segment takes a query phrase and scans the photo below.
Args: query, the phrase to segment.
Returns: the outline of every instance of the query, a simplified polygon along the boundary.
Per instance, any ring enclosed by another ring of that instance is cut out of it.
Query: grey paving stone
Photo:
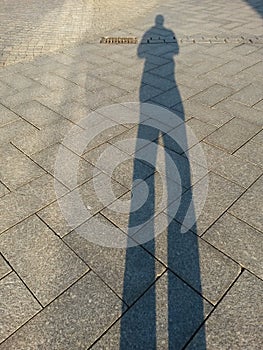
[[[40,85],[36,87],[30,87],[23,89],[23,90],[4,98],[1,98],[1,102],[6,106],[10,108],[14,107],[18,105],[23,104],[30,101],[35,99],[38,97],[49,96],[50,94],[50,90],[43,86]]]
[[[34,83],[34,81],[18,73],[14,73],[16,74],[10,74],[6,76],[1,77],[1,81],[7,84],[13,88],[18,90],[26,88],[32,86]]]
[[[206,349],[231,349],[235,350],[242,349],[253,349],[257,350],[261,349],[262,331],[262,319],[263,315],[261,299],[262,300],[263,287],[262,280],[245,271],[240,277],[213,313],[205,323],[206,343]],[[204,329],[201,329],[193,339],[187,349],[203,349],[203,335]]]
[[[231,153],[235,152],[239,148],[247,141],[256,133],[261,129],[257,126],[237,118],[234,118],[206,138],[205,141],[220,148],[224,149]]]
[[[221,109],[219,110],[227,111],[234,116],[242,119],[248,122],[261,126],[263,125],[262,117],[262,113],[261,112],[250,107],[233,100],[227,99],[227,100],[223,101],[216,105],[215,109]]]
[[[0,81],[0,98],[6,98],[4,97],[9,96],[15,94],[17,91],[15,89]]]
[[[262,111],[263,109],[263,100],[260,101],[253,106],[255,109],[258,109]]]
[[[189,119],[189,117],[194,117],[199,120],[206,123],[219,127],[221,126],[233,118],[233,117],[229,112],[219,111],[217,109],[213,108],[209,108],[209,107],[202,104],[197,101],[184,101],[184,103],[181,103],[175,106],[174,105],[174,109],[179,111],[180,112],[184,112],[185,116],[185,119]]]
[[[242,196],[230,209],[229,212],[246,222],[257,229],[263,231],[262,199],[263,193],[262,194],[263,182],[263,176],[261,176]]]
[[[154,103],[159,104],[164,106],[167,108],[173,107],[175,105],[179,103],[183,100],[188,98],[196,94],[196,91],[193,89],[182,85],[178,87],[180,88],[173,88],[165,92],[163,92],[157,96],[156,97],[152,97],[151,100]],[[181,96],[180,94],[181,91]]]
[[[27,196],[25,197],[30,197],[30,196],[38,198],[39,202],[42,206],[47,205],[68,192],[68,189],[64,185],[60,183],[56,180],[49,174],[44,174],[36,179],[22,186],[18,189],[16,191],[17,194]],[[56,191],[54,190],[56,185]]]
[[[234,281],[242,269],[235,263],[217,250],[189,231],[185,233],[181,233],[181,225],[175,221],[172,221],[169,226],[156,237],[154,244],[146,243],[142,246],[154,255],[170,269],[212,303],[216,304]],[[139,239],[144,230],[143,228],[132,237],[136,240]]]
[[[260,132],[251,140],[257,143],[262,145],[263,143],[263,131]]]
[[[72,189],[76,186],[74,176],[75,169],[69,168],[73,171],[69,173],[69,169],[65,164],[77,164],[78,168],[76,169],[77,173],[77,184],[79,185],[87,181],[100,172],[96,169],[92,165],[69,150],[62,145],[56,144],[32,155],[32,159],[38,164],[42,167],[48,172],[53,175],[55,170],[55,165],[59,148],[63,154],[63,162],[60,164],[63,165],[59,167],[59,173],[56,173],[57,179],[63,183],[68,188]]]
[[[22,137],[25,135],[27,135],[36,130],[36,128],[32,125],[25,121],[20,118],[19,119],[7,124],[0,128],[0,143],[1,145],[9,142],[18,137]]]
[[[191,100],[195,101],[196,100],[204,104],[209,106],[213,106],[224,99],[229,96],[233,93],[233,90],[227,87],[217,84],[215,84],[207,89],[207,90],[201,92],[193,97],[192,98]]]
[[[74,130],[81,132],[81,128],[79,128],[68,120],[63,119],[59,121],[48,125],[47,125],[40,130],[36,130],[29,135],[21,137],[21,136],[13,139],[12,142],[15,146],[28,155],[31,155],[40,151],[54,144],[62,141],[66,133],[70,131],[70,129],[74,127]]]
[[[0,181],[0,197],[2,197],[7,194],[9,193],[9,189],[2,183]]]
[[[212,310],[211,306],[196,293],[174,275],[165,273],[143,296],[136,303],[92,348],[92,350],[105,349],[115,349],[119,348],[130,349],[152,349],[156,348],[161,349],[167,348],[169,343],[172,349],[176,343],[176,349],[182,349],[183,347],[201,323],[206,315]]]
[[[208,169],[246,188],[252,184],[261,174],[262,170],[250,163],[243,159],[238,158],[234,155],[229,154],[221,150],[203,142],[201,144],[202,148],[205,153],[208,166]],[[189,158],[194,162],[201,163],[198,155],[198,151],[197,147],[193,147],[189,152]]]
[[[75,101],[68,101],[65,103],[60,104],[56,105],[54,105],[50,108],[64,117],[75,123],[79,122],[90,114],[91,110],[86,106],[85,105]]]
[[[262,85],[252,84],[242,89],[238,92],[231,96],[231,99],[233,99],[240,102],[245,104],[249,106],[251,106],[257,103],[258,101],[262,100],[263,96],[262,89]]]
[[[118,87],[129,92],[133,92],[134,91],[139,90],[140,82],[138,79],[126,77],[123,80],[123,77],[117,75],[111,74],[113,75],[106,75],[105,77],[101,77],[104,83],[108,85],[110,84]]]
[[[57,201],[38,212],[38,216],[50,226],[58,235],[62,237],[94,215],[126,192],[127,192],[127,189],[106,175],[102,173],[96,176],[96,185],[104,189],[108,181],[112,187],[110,188],[113,192],[113,199],[108,189],[103,191],[103,198],[98,198],[98,194],[95,190],[93,180],[88,181],[73,191],[67,194]],[[87,212],[82,213],[79,208],[79,204],[76,200],[76,194],[79,194],[82,201],[87,209]],[[68,214],[67,218],[62,214],[66,211]],[[63,211],[60,209],[62,205]]]
[[[111,248],[89,242],[89,236],[93,236],[94,242],[97,236],[101,237],[103,231],[104,237],[105,245],[113,243],[123,245],[128,244],[128,237],[115,226],[101,215],[97,215],[86,222],[83,226],[84,232],[83,236],[77,232],[73,232],[66,236],[64,239],[78,255],[82,257],[92,269],[94,271],[129,305],[136,301],[155,280],[157,276],[164,272],[165,268],[143,249],[139,246],[127,248]],[[155,268],[155,273],[151,273],[151,266]]]
[[[1,235],[0,240],[0,244],[2,253],[22,279],[27,286],[42,304],[46,305],[54,299],[84,274],[89,268],[38,218],[36,216],[32,216]],[[32,269],[33,265],[37,268]]]
[[[48,108],[36,101],[32,101],[27,103],[19,105],[20,106],[13,107],[13,111],[14,111],[19,115],[35,126],[40,129],[44,126],[48,124],[50,124],[54,122],[59,122],[59,121],[62,117]]]
[[[0,280],[0,301],[1,309],[0,332],[0,342],[4,341],[7,338],[37,313],[42,309],[40,305],[17,276],[15,273],[12,273]]]
[[[260,278],[263,276],[263,261],[261,251],[262,253],[263,240],[262,233],[254,229],[242,221],[229,214],[226,213],[206,232],[203,238],[215,247],[232,258],[232,259],[236,261],[242,266],[249,270]]]
[[[42,208],[45,204],[40,200],[38,196],[34,195],[35,194],[22,193],[15,191],[16,192],[11,192],[2,198],[0,204],[0,232],[2,232],[16,224],[22,220],[26,218]]]
[[[7,108],[0,104],[0,127],[4,126],[4,125],[19,119],[19,116],[17,115]]]
[[[190,127],[197,138],[197,139],[201,141],[203,139],[214,132],[217,128],[214,126],[210,124],[205,123],[195,118],[192,118],[186,122],[186,125]]]
[[[238,150],[235,153],[235,155],[243,159],[245,159],[253,163],[254,164],[259,166],[263,168],[263,145],[256,143],[252,141],[250,141],[247,143]]]
[[[1,147],[1,153],[2,155],[0,159],[1,171],[1,180],[9,189],[13,190],[39,177],[46,172],[42,169],[31,160],[13,146],[9,144],[5,147]]]
[[[179,209],[173,218],[186,226],[188,222],[191,218],[191,222],[196,222],[196,227],[190,228],[195,231],[198,235],[202,235],[207,228],[216,221],[217,218],[225,212],[228,208],[244,191],[244,189],[218,175],[209,172],[208,177],[209,183],[208,192],[204,206],[198,218],[191,216],[195,216],[194,211],[190,212],[186,222],[184,220],[190,201],[193,201],[193,205],[195,205],[195,201],[197,201],[204,189],[203,184],[204,178],[195,184],[192,189],[182,194],[182,198],[176,199],[176,202],[181,202]],[[164,212],[171,216],[169,207]],[[172,203],[170,207],[171,209],[174,204]]]
[[[9,350],[21,348],[36,349],[44,345],[55,350],[78,349],[85,349],[93,344],[96,339],[101,336],[110,325],[117,320],[121,313],[121,301],[94,273],[90,272],[61,296],[48,306],[45,310],[35,317],[5,342],[1,346],[1,350],[7,349]],[[28,334],[34,334],[34,338],[28,337]]]
[[[6,276],[6,275],[12,271],[12,270],[8,264],[6,262],[2,256],[1,254],[0,257],[0,279],[1,279]]]

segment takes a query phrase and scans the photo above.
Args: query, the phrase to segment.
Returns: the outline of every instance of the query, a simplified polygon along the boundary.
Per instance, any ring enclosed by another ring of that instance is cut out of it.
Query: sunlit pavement
[[[1,166],[0,175],[0,349],[122,349],[262,349],[263,246],[263,137],[263,81],[263,32],[262,27],[263,5],[260,0],[240,0],[215,2],[211,0],[153,2],[125,1],[120,2],[78,1],[2,1],[0,5],[0,128]],[[137,38],[137,44],[100,44],[100,37],[114,37]],[[145,194],[149,197],[137,212],[132,209]],[[175,164],[176,170],[169,163],[169,159]]]

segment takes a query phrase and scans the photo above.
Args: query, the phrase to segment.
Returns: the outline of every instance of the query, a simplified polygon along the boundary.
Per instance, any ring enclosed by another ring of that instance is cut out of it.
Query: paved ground
[[[263,171],[262,14],[262,1],[221,0],[219,4],[209,0],[180,2],[176,0],[158,6],[148,2],[125,2],[130,9],[128,14],[114,10],[114,3],[109,3],[112,12],[98,13],[98,2],[46,1],[44,16],[43,2],[35,1],[26,6],[14,1],[1,1],[1,34],[2,66],[0,73],[0,145],[1,149],[0,216],[0,349],[202,349],[261,349],[263,331],[262,326],[263,265],[262,256],[263,239],[262,202]],[[110,45],[98,43],[98,35],[137,36],[139,45]],[[94,20],[84,25],[86,19],[92,11]]]

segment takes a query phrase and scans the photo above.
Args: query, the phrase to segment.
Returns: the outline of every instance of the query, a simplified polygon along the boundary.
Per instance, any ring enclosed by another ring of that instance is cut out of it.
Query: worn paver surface
[[[262,26],[263,4],[261,0],[179,1],[93,1],[35,1],[0,0],[0,313],[0,350],[59,349],[63,350],[94,349],[196,349],[200,350],[231,349],[261,349],[263,341],[263,262],[262,258],[263,244],[263,30]],[[101,36],[118,37],[137,37],[137,44],[103,44],[99,42]]]

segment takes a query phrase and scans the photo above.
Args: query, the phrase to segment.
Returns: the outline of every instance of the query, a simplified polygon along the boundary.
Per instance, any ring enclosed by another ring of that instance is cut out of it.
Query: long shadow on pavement
[[[133,184],[130,214],[129,219],[129,236],[140,242],[140,236],[145,234],[145,227],[134,234],[135,228],[147,222],[147,232],[153,238],[147,242],[138,246],[129,247],[126,251],[126,262],[124,279],[123,300],[128,300],[135,285],[138,289],[145,283],[144,278],[153,282],[145,292],[128,310],[121,319],[120,340],[120,350],[137,349],[181,349],[185,347],[193,335],[204,321],[204,311],[203,300],[200,295],[183,281],[183,276],[187,276],[193,283],[196,289],[201,293],[201,282],[197,236],[191,232],[181,233],[182,223],[191,205],[192,200],[191,183],[191,173],[189,161],[178,154],[183,152],[180,143],[155,125],[163,123],[162,113],[154,116],[155,120],[153,127],[145,122],[145,94],[145,84],[149,82],[155,89],[170,90],[164,98],[160,96],[151,100],[153,110],[159,111],[160,107],[169,108],[171,100],[180,103],[181,99],[179,90],[175,80],[175,67],[174,56],[179,54],[179,49],[174,33],[163,26],[164,16],[158,15],[154,26],[145,33],[138,49],[138,57],[145,60],[144,70],[141,81],[140,94],[141,107],[133,172]],[[173,217],[167,228],[157,237],[156,227],[154,218],[158,205],[157,172],[145,179],[149,191],[147,199],[140,208],[136,207],[138,198],[141,194],[137,187],[143,179],[141,174],[145,174],[144,167],[150,166],[154,168],[156,164],[157,152],[155,147],[142,148],[142,140],[156,145],[161,142],[165,150],[167,206],[166,218]],[[169,162],[169,158],[173,161],[179,174],[182,188],[188,189],[187,195],[183,196],[175,214],[173,203],[178,196],[180,189],[177,181],[179,176],[172,179]],[[165,256],[168,269],[160,276],[156,276],[156,261],[152,256],[158,257],[163,261]],[[145,45],[148,39],[155,38],[174,39],[172,44],[161,43]],[[188,144],[185,126],[180,128],[180,140],[184,140],[184,146]],[[148,155],[149,163],[141,161],[140,155],[144,149]],[[206,349],[205,330],[201,335],[202,350]],[[195,231],[194,207],[191,212],[193,224],[192,230]],[[142,256],[139,252],[142,246],[149,254]],[[183,108],[180,114],[182,126],[185,119]],[[158,58],[163,61],[168,60],[164,65],[158,65]],[[128,247],[131,243],[131,238],[128,238]],[[153,72],[153,63],[157,65]]]

